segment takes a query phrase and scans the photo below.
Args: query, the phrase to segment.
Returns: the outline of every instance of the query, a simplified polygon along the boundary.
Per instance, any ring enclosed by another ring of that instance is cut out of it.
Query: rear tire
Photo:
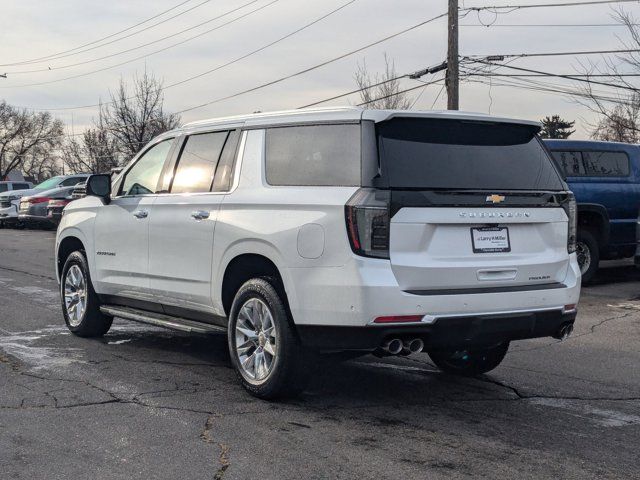
[[[489,372],[497,367],[505,357],[509,347],[509,341],[496,346],[488,347],[481,347],[466,349],[433,350],[428,352],[430,357],[437,367],[444,372],[449,374],[467,376],[473,376]]]
[[[591,281],[597,272],[600,258],[599,246],[595,236],[591,231],[584,229],[579,229],[577,234],[576,249],[576,253],[578,258],[578,262],[582,275],[582,282],[587,283]]]
[[[103,314],[100,310],[100,301],[92,285],[87,262],[84,253],[80,251],[74,251],[66,259],[62,272],[60,285],[62,309],[65,322],[70,331],[80,337],[100,337],[107,333],[113,323],[113,317]]]
[[[304,389],[307,380],[306,369],[307,358],[294,329],[283,299],[276,288],[277,284],[274,279],[254,278],[242,285],[236,294],[231,307],[228,330],[228,345],[232,364],[241,383],[248,392],[257,397],[268,400],[296,395]]]

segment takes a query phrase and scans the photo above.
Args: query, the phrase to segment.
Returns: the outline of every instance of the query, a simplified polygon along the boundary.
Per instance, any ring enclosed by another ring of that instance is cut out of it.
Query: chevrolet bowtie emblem
[[[491,195],[486,197],[486,202],[491,202],[494,204],[500,203],[504,201],[506,197],[501,195],[495,194]]]

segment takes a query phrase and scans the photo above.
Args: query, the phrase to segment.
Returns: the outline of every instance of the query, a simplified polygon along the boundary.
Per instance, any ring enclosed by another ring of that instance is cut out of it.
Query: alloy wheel
[[[581,273],[583,275],[589,270],[591,263],[591,253],[587,244],[583,242],[578,242],[576,245],[576,252],[577,258]]]
[[[257,298],[251,298],[245,302],[239,310],[235,328],[235,348],[242,374],[248,382],[256,384],[261,383],[270,375],[275,363],[278,349],[277,331],[270,308],[261,300]]]
[[[87,302],[87,283],[84,275],[79,266],[74,264],[67,271],[64,281],[64,302],[69,322],[72,327],[76,327],[80,325],[86,310]]]

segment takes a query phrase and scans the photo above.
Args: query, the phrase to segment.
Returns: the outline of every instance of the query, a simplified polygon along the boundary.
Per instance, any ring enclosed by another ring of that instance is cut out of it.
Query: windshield
[[[39,190],[45,190],[54,188],[58,185],[60,181],[60,177],[53,177],[35,186],[34,189]]]
[[[396,118],[377,125],[377,130],[382,182],[392,188],[425,189],[518,190],[563,190],[563,183],[552,161],[536,135],[538,128],[532,125],[446,119]]]

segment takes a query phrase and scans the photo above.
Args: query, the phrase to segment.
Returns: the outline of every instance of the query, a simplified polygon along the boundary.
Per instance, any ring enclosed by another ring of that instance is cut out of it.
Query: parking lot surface
[[[574,333],[567,341],[540,339],[513,343],[504,363],[494,371],[477,379],[451,377],[438,372],[426,355],[389,359],[369,356],[343,363],[324,361],[317,365],[308,390],[297,400],[275,403],[259,401],[241,390],[227,357],[225,336],[195,337],[117,320],[104,339],[83,339],[70,335],[63,324],[53,266],[54,232],[0,230],[0,478],[188,479],[385,478],[640,478],[640,273],[627,261],[603,267],[594,285],[584,289]]]

